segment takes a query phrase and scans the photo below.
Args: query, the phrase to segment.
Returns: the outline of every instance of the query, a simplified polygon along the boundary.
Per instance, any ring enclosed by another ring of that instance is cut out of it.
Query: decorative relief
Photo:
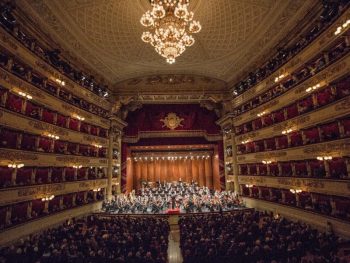
[[[85,140],[92,143],[106,144],[108,143],[107,140],[100,138],[95,137],[87,135],[86,135],[83,137],[84,139]]]
[[[38,160],[38,156],[34,154],[30,154],[22,152],[18,152],[1,149],[0,150],[0,159],[9,160]]]
[[[48,185],[43,185],[35,187],[28,187],[20,189],[17,193],[18,197],[22,197],[34,195],[43,194],[41,195],[52,193],[56,191],[61,191],[65,189],[65,184],[46,184]]]
[[[81,116],[91,119],[92,119],[92,116],[89,114],[85,114],[87,113],[83,111],[78,109],[75,107],[70,105],[62,104],[61,103],[62,108],[64,108],[66,110],[76,113]]]
[[[176,113],[168,113],[168,114],[164,119],[160,119],[161,123],[162,121],[164,125],[161,127],[166,127],[172,130],[176,129],[178,127],[182,127],[184,126],[180,123],[185,120],[184,119],[177,116]]]
[[[285,122],[285,123],[277,125],[273,128],[273,131],[281,131],[287,128],[288,128],[302,124],[310,120],[312,118],[309,116],[302,116],[304,117],[299,117],[293,120]]]
[[[287,155],[287,152],[283,151],[284,152],[281,152],[277,151],[279,152],[275,152],[261,153],[256,154],[253,156],[257,159],[264,159],[275,158],[285,156]]]
[[[255,110],[251,110],[250,113],[251,116],[256,116],[258,112],[259,113],[261,110],[265,110],[278,104],[279,102],[279,100],[274,100],[270,102],[265,105],[261,109]]]
[[[264,184],[266,183],[266,179],[263,177],[253,177],[243,176],[239,176],[239,183],[248,184]]]
[[[336,106],[335,109],[337,111],[345,110],[350,109],[350,97],[347,98]]]
[[[39,67],[48,72],[49,74],[54,75],[55,75],[55,71],[53,70],[43,62],[39,60],[35,61],[35,64]]]
[[[63,136],[68,136],[69,133],[63,129],[61,128],[56,127],[52,125],[44,123],[37,121],[29,121],[28,124],[34,128],[43,131],[47,131]]]
[[[278,184],[287,186],[291,187],[304,188],[317,188],[321,189],[325,188],[324,182],[323,182],[319,180],[306,179],[292,178],[278,178],[277,180]]]
[[[2,42],[6,43],[12,48],[15,50],[19,49],[18,48],[18,47],[11,39],[11,38],[2,33],[1,36],[1,38]]]
[[[350,139],[344,139],[346,140],[342,140],[339,142],[335,142],[323,143],[320,145],[316,145],[308,147],[302,151],[305,153],[308,154],[324,154],[332,152],[337,153],[340,155],[349,153],[350,151]]]
[[[252,139],[258,136],[259,136],[259,132],[251,132],[251,133],[244,135],[240,135],[242,136],[237,137],[237,139],[239,142],[242,141]]]
[[[243,161],[247,158],[243,156],[242,156],[238,156],[237,159],[239,161]]]
[[[86,164],[90,163],[90,162],[89,158],[84,158],[69,156],[60,156],[56,157],[56,160],[61,162],[72,163],[77,163]]]
[[[107,159],[100,159],[99,162],[101,164],[107,164]]]
[[[106,184],[106,180],[96,180],[92,181],[80,182],[78,187],[81,188],[87,188],[104,187]]]

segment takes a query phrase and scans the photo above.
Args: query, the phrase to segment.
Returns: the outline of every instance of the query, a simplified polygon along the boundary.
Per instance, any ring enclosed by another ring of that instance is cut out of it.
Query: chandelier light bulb
[[[198,33],[201,29],[201,24],[197,21],[193,21],[194,13],[188,11],[189,0],[151,0],[151,4],[153,8],[152,11],[148,11],[141,17],[140,21],[143,26],[147,27],[151,31],[144,32],[141,36],[142,41],[153,46],[156,52],[160,55],[165,58],[167,63],[171,64],[175,63],[177,57],[179,57],[186,49],[186,47],[192,46],[195,42],[195,40],[191,34]]]

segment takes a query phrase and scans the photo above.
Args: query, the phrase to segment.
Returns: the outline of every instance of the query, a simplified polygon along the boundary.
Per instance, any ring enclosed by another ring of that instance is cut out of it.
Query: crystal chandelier
[[[143,26],[147,27],[149,31],[143,33],[141,38],[144,42],[149,43],[155,48],[156,52],[166,59],[169,64],[173,64],[176,58],[182,54],[186,49],[186,47],[192,46],[195,41],[191,34],[198,33],[201,29],[201,24],[197,21],[193,20],[194,13],[188,11],[189,0],[151,0],[151,4],[153,9],[148,11],[142,16],[140,21]]]

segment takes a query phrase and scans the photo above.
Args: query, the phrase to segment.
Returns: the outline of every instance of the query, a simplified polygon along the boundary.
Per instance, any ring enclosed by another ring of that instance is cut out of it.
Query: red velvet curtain
[[[207,186],[213,189],[213,180],[220,180],[220,178],[213,178],[215,173],[213,173],[212,158],[192,157],[194,158],[171,159],[165,158],[143,160],[134,161],[130,159],[128,160],[132,173],[127,175],[133,177],[127,180],[127,190],[128,192],[134,189],[140,189],[142,181],[153,182],[171,182],[181,180],[189,183],[193,181],[197,182],[201,186]]]

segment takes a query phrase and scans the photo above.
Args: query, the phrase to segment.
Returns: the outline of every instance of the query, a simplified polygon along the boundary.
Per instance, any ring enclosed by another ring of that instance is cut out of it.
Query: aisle
[[[168,263],[182,263],[183,261],[181,253],[180,244],[180,233],[178,223],[178,217],[176,216],[172,216],[169,218],[170,230],[169,236],[168,255]]]

